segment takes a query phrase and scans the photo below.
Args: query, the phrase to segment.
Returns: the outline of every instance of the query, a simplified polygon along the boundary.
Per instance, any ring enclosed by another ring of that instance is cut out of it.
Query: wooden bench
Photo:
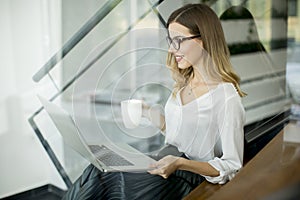
[[[197,199],[202,200],[207,199],[220,189],[223,186],[219,184],[214,184],[207,182],[209,181],[204,181],[187,196],[183,199],[186,200],[193,200]]]

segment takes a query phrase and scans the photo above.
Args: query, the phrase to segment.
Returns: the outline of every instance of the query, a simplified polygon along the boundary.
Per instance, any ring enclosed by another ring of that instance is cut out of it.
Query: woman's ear
[[[197,39],[197,41],[200,45],[203,49],[203,41],[201,39]]]

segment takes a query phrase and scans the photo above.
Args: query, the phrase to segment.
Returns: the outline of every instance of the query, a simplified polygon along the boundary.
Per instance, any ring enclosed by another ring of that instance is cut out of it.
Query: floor
[[[46,185],[38,188],[37,188],[27,191],[5,198],[2,199],[4,200],[60,200],[62,197],[64,193],[64,191],[52,185]]]

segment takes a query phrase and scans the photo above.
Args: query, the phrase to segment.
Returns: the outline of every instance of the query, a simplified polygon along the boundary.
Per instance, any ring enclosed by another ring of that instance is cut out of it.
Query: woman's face
[[[194,39],[188,40],[184,40],[184,41],[180,43],[180,47],[177,51],[173,46],[174,45],[170,45],[169,50],[169,52],[173,54],[175,57],[178,64],[178,68],[183,69],[185,69],[195,65],[200,61],[201,57],[201,52],[203,49],[203,44],[201,40],[200,41],[198,37]],[[178,23],[174,22],[170,24],[168,29],[169,33],[169,37],[172,39],[177,38],[181,38],[195,36],[190,33],[188,28]]]

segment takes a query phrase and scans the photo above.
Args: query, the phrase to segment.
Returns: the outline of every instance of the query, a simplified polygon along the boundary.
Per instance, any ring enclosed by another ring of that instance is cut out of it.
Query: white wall
[[[7,125],[8,122],[6,116],[6,110],[5,101],[6,97],[16,92],[16,88],[15,83],[13,78],[14,76],[14,70],[13,65],[14,67],[13,56],[13,51],[11,43],[12,43],[11,28],[10,23],[11,25],[9,14],[9,7],[10,9],[9,1],[5,0],[6,1],[1,1],[0,11],[1,15],[0,19],[1,31],[0,44],[1,42],[0,51],[0,58],[1,62],[0,69],[1,71],[0,76],[1,82],[0,93],[1,91],[0,100],[0,117],[1,123],[0,130],[0,134],[7,131],[9,127]]]
[[[35,135],[33,130],[27,120],[40,106],[35,96],[37,93],[46,95],[53,94],[54,88],[48,84],[49,80],[44,80],[37,84],[32,81],[31,77],[59,47],[60,41],[60,0],[0,0],[0,24],[1,28],[0,43],[0,78],[1,82],[0,93],[0,157],[1,161],[0,170],[0,198],[50,183],[63,188],[65,187],[48,156]]]

